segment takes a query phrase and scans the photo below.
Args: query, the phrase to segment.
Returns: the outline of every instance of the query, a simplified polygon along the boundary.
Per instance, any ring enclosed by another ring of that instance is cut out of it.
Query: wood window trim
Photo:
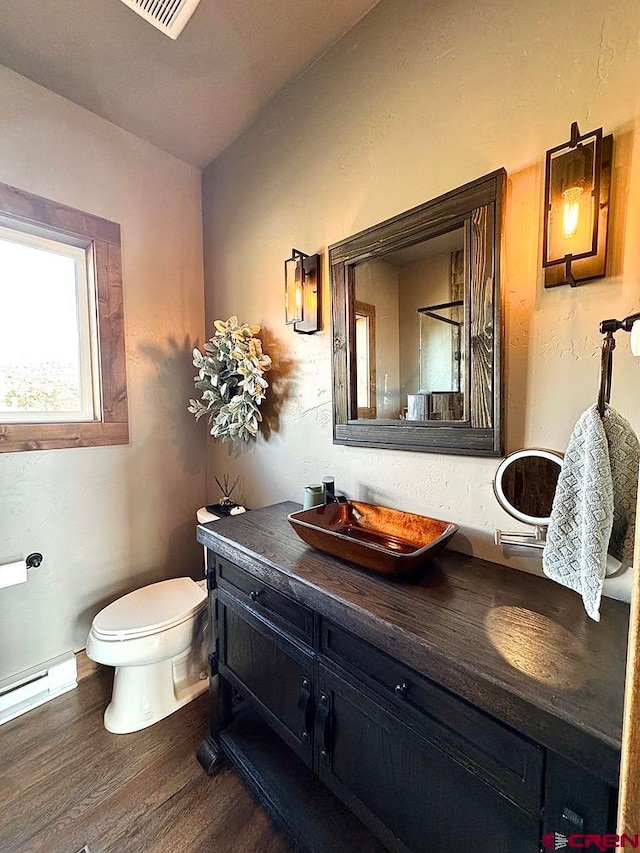
[[[0,183],[0,215],[16,222],[51,229],[62,234],[84,241],[93,252],[97,314],[97,333],[99,349],[100,409],[100,420],[81,423],[0,423],[0,452],[9,452],[125,444],[129,441],[121,252],[120,226],[115,223],[10,186]]]

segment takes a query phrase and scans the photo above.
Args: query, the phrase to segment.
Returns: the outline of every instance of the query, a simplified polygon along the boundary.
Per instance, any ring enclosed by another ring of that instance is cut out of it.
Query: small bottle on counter
[[[314,485],[305,486],[303,501],[303,509],[309,509],[323,504],[323,487],[320,485]]]

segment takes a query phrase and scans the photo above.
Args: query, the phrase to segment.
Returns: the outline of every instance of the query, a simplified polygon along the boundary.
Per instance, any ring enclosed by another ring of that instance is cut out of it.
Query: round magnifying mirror
[[[494,482],[494,489],[496,497],[501,506],[512,516],[522,522],[538,526],[548,526],[558,479],[563,462],[563,455],[554,451],[531,448],[517,451],[507,456],[500,464],[497,470]]]

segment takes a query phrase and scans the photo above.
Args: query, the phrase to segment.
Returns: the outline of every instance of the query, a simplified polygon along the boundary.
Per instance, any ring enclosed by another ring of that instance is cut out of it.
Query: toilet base
[[[112,698],[104,714],[104,726],[110,733],[119,734],[135,732],[150,726],[173,713],[206,691],[208,687],[208,677],[206,671],[196,672],[183,680],[179,678],[187,660],[188,652],[183,659],[171,659],[139,666],[115,667]]]

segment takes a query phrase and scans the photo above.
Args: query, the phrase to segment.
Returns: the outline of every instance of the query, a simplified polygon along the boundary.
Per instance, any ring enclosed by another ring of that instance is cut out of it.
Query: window
[[[127,443],[128,427],[119,225],[0,184],[0,452]]]
[[[0,226],[0,418],[6,422],[35,422],[95,421],[99,415],[99,403],[96,399],[99,379],[96,367],[97,346],[94,290],[90,276],[90,251],[86,249],[12,228]]]
[[[356,371],[356,389],[358,418],[366,418],[375,419],[377,414],[376,362],[375,331],[376,314],[374,305],[356,300],[355,311]]]

